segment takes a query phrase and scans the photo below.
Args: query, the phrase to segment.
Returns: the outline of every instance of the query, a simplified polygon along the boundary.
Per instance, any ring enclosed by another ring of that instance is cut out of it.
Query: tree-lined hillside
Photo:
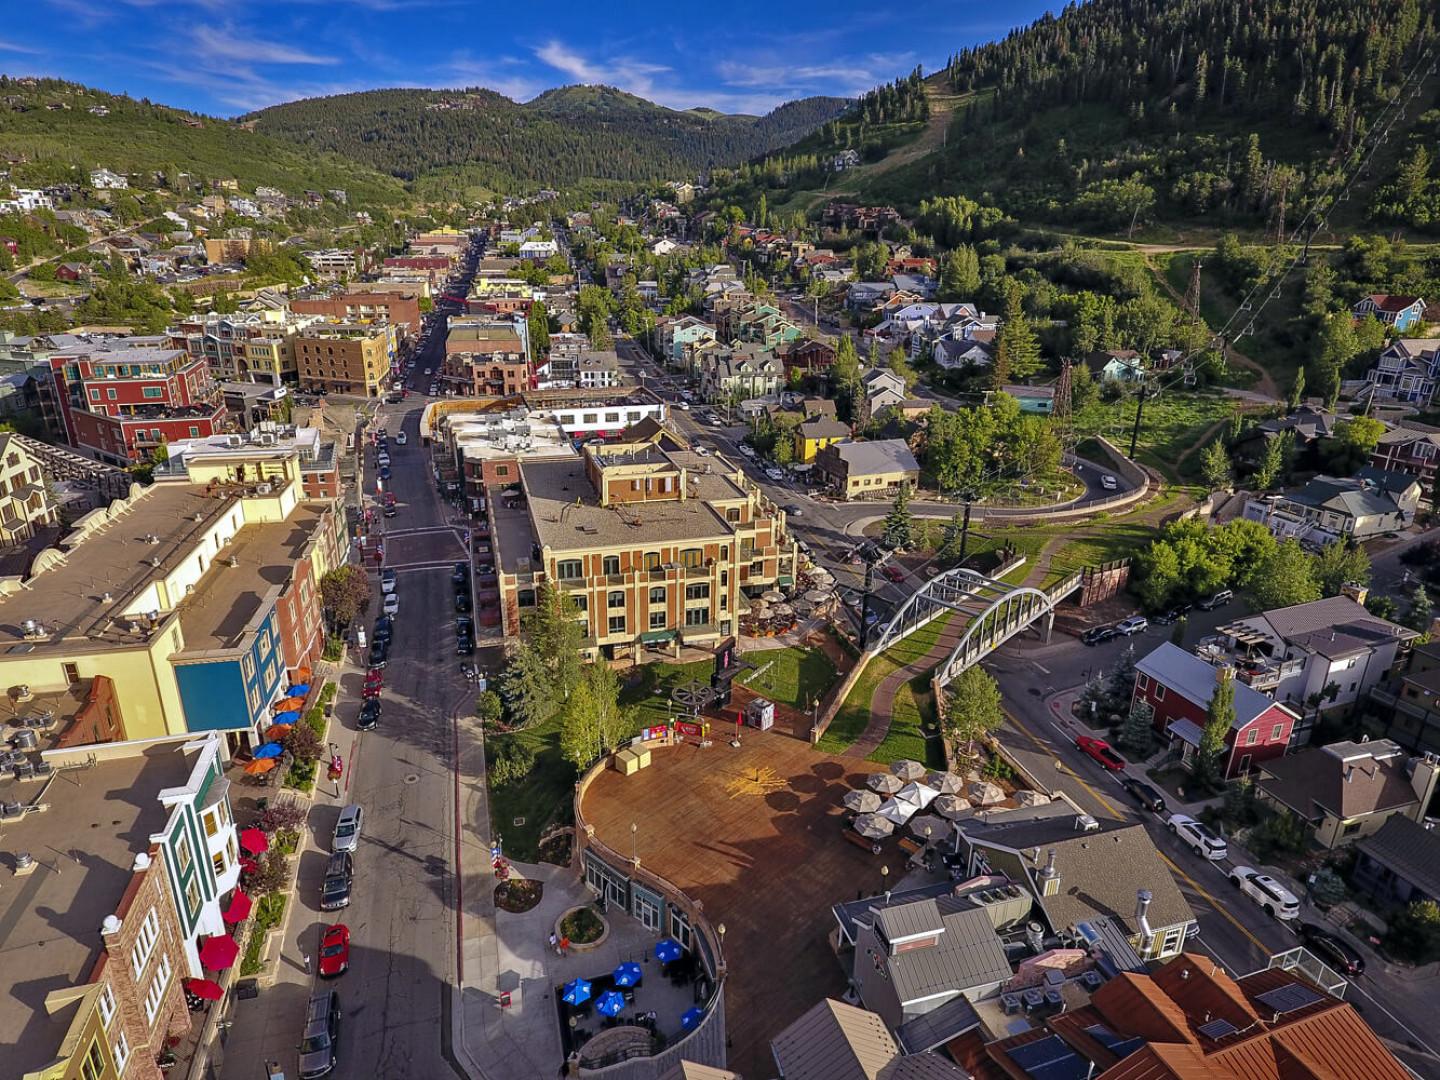
[[[332,151],[408,181],[446,170],[462,171],[466,181],[505,193],[547,186],[562,189],[588,180],[642,182],[691,176],[714,165],[737,163],[789,144],[839,114],[849,103],[839,98],[809,98],[787,104],[762,117],[724,115],[705,110],[675,111],[609,87],[572,86],[550,90],[523,106],[489,90],[380,90],[293,102],[266,109],[246,118],[261,132],[317,149]]]

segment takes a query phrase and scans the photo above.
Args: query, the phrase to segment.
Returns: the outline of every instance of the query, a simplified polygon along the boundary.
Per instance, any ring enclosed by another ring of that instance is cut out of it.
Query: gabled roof
[[[771,1040],[771,1048],[780,1073],[787,1080],[879,1080],[882,1069],[898,1056],[898,1047],[878,1014],[826,998],[818,1003]]]
[[[1309,747],[1295,754],[1265,762],[1262,767],[1265,775],[1257,785],[1268,794],[1306,819],[1314,819],[1317,806],[1332,816],[1347,819],[1403,809],[1417,803],[1417,796],[1405,774],[1403,755],[1338,755],[1333,747]]]
[[[827,451],[836,453],[848,466],[850,475],[882,474],[896,472],[916,472],[920,468],[906,441],[899,439],[838,443],[826,448]]]
[[[812,439],[833,438],[847,438],[850,434],[850,428],[837,420],[825,417],[808,420],[797,426],[802,438]]]
[[[882,909],[873,916],[874,931],[861,924],[857,938],[856,953],[863,953],[866,943],[880,955],[896,1000],[902,1004],[1004,982],[1013,973],[988,912],[966,900],[948,896]],[[887,942],[914,946],[889,954]],[[934,944],[915,944],[933,936]]]
[[[1323,639],[1342,634],[1373,645],[1416,636],[1415,632],[1375,615],[1347,596],[1336,596],[1310,602],[1266,611],[1259,616],[1282,641],[1311,648],[1321,644]]]
[[[1418,296],[1387,294],[1380,293],[1368,295],[1365,299],[1371,302],[1376,309],[1389,313],[1397,314],[1405,311],[1418,303],[1423,307],[1425,302]]]
[[[1178,693],[1197,706],[1208,709],[1221,670],[1169,641],[1160,645],[1136,664],[1137,671],[1161,683],[1170,691]],[[1235,730],[1240,730],[1273,707],[1285,708],[1236,678],[1234,685]]]
[[[1431,896],[1440,895],[1440,833],[1429,830],[1404,815],[1395,814],[1388,818],[1379,830],[1359,843],[1359,850],[1387,867]]]

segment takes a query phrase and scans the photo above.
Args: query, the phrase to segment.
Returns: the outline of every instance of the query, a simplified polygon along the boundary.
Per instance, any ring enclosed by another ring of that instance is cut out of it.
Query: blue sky
[[[230,115],[296,98],[397,86],[484,86],[524,101],[547,88],[574,83],[608,83],[675,108],[706,106],[729,112],[762,112],[784,101],[812,94],[854,95],[921,65],[930,72],[959,47],[1000,37],[1046,10],[1039,0],[914,0],[901,8],[842,0],[797,0],[783,3],[734,0],[694,4],[637,0],[506,4],[500,0],[0,0],[0,72],[49,75],[213,114]]]

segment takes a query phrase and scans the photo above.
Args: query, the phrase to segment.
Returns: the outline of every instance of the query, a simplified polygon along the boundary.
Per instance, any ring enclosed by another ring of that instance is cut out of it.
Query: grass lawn
[[[560,718],[558,711],[552,717],[524,731],[502,737],[516,739],[530,746],[535,751],[535,764],[524,777],[503,786],[492,785],[490,790],[492,829],[503,838],[505,855],[524,861],[536,861],[540,835],[545,828],[554,822],[570,822],[573,813],[572,799],[576,774],[574,766],[562,757],[559,744]],[[523,824],[515,825],[516,819],[523,819]]]
[[[830,658],[819,650],[788,648],[754,651],[743,654],[742,659],[753,666],[737,678],[737,682],[773,701],[804,709],[826,692],[835,681],[837,672]]]
[[[853,743],[864,730],[870,719],[872,699],[877,686],[888,674],[918,660],[931,649],[954,614],[934,620],[873,659],[857,679],[819,743],[819,749],[829,753],[841,753]],[[892,724],[891,737],[897,737],[901,694],[897,695],[895,723]],[[919,722],[917,718],[912,726],[918,735]]]
[[[933,731],[937,719],[930,684],[932,673],[928,671],[917,676],[898,689],[893,702],[891,726],[884,740],[870,756],[870,760],[887,763],[903,758],[915,759],[935,768],[943,768],[943,750],[940,738],[927,738],[923,729],[927,727]]]
[[[1229,418],[1236,407],[1235,401],[1218,394],[1180,394],[1173,391],[1146,403],[1136,457],[1143,463],[1155,469],[1172,482],[1199,478],[1199,454],[1189,454],[1177,469],[1177,464],[1213,425]],[[1128,451],[1136,405],[1132,397],[1117,402],[1092,404],[1076,417],[1076,428],[1083,436],[1103,435],[1123,451]]]

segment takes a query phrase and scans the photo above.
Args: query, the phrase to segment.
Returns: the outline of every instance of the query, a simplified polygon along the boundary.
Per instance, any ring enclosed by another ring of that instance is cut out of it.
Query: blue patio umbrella
[[[577,1006],[592,998],[592,987],[590,981],[578,978],[565,985],[561,1000],[573,1006]]]
[[[632,987],[637,986],[642,982],[643,974],[641,966],[634,962],[624,962],[613,971],[613,980],[616,986],[623,987]]]
[[[705,1014],[699,1006],[691,1008],[684,1013],[681,1018],[681,1025],[684,1030],[693,1030],[699,1023]]]
[[[300,718],[300,712],[293,710],[288,710],[277,714],[272,718],[271,722],[275,724],[287,724],[297,722]]]
[[[271,758],[280,756],[284,751],[283,746],[279,743],[273,742],[269,742],[254,750],[253,758],[260,759]]]
[[[655,956],[663,965],[679,960],[683,953],[683,948],[678,942],[671,938],[666,938],[658,942],[655,948]]]
[[[617,990],[607,990],[596,1001],[596,1009],[603,1015],[610,1017],[617,1016],[625,1007],[624,995]]]
[[[286,692],[286,696],[304,696],[310,689],[309,684],[299,684],[288,688]]]

